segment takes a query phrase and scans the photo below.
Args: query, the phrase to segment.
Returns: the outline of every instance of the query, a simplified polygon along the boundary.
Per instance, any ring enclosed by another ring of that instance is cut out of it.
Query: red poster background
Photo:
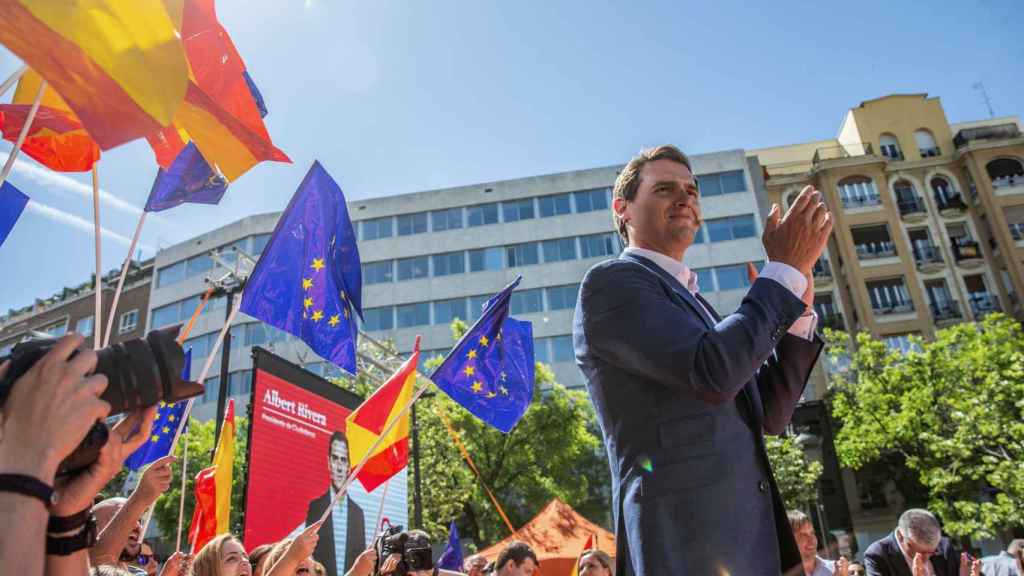
[[[345,429],[345,420],[351,409],[258,368],[254,372],[251,425],[249,444],[249,469],[246,502],[244,545],[247,550],[266,543],[273,543],[285,537],[305,521],[309,502],[325,493],[329,484],[328,459],[328,444],[332,431]],[[301,403],[326,417],[326,425],[320,425],[289,410],[274,406],[268,397],[276,391],[279,397],[291,402]]]

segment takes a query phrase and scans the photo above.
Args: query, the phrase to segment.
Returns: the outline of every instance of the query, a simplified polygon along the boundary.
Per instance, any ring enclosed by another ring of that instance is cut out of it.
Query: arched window
[[[897,200],[901,202],[906,201],[916,200],[916,194],[912,183],[907,180],[898,180],[893,185],[893,189],[896,196]]]
[[[872,179],[864,176],[851,176],[840,181],[838,185],[839,193],[840,198],[845,208],[851,208],[877,205],[881,203],[877,190]]]
[[[901,160],[904,158],[898,142],[895,136],[889,133],[885,133],[880,136],[880,147],[882,155],[887,158],[894,160]]]
[[[950,185],[949,181],[941,177],[933,177],[930,182],[930,185],[937,199],[941,202],[950,200],[955,193],[952,186]]]
[[[991,161],[987,164],[986,169],[994,187],[1008,187],[1016,185],[1024,184],[1024,166],[1019,160],[1011,158],[1002,158]]]
[[[940,155],[940,150],[931,132],[926,129],[920,129],[914,132],[914,137],[922,157],[931,157]]]

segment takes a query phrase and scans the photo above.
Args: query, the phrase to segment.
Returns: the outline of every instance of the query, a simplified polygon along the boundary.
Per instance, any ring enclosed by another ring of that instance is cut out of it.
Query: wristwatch
[[[31,476],[20,474],[0,474],[0,492],[11,492],[40,499],[48,509],[57,502],[57,494],[53,487]]]
[[[97,540],[97,524],[95,516],[89,511],[87,511],[84,525],[80,531],[74,535],[63,537],[56,537],[48,534],[46,540],[46,555],[67,556],[79,551],[93,546]],[[80,516],[77,514],[69,518]]]

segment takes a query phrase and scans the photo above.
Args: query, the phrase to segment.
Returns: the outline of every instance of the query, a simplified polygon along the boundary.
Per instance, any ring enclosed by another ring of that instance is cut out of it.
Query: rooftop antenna
[[[994,118],[995,114],[992,106],[990,97],[989,97],[985,88],[983,82],[979,81],[973,84],[973,89],[979,91],[986,105],[990,118]]]

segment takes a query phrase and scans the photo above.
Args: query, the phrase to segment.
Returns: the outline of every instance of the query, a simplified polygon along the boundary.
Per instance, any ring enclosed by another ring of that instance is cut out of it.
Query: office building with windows
[[[763,167],[768,199],[787,208],[804,185],[813,185],[822,192],[836,220],[828,248],[814,269],[815,306],[823,325],[847,332],[865,331],[904,351],[910,346],[908,335],[934,336],[935,330],[957,322],[974,321],[998,310],[1024,320],[1021,296],[1024,292],[1024,138],[1017,116],[949,124],[939,99],[922,94],[892,95],[864,102],[848,111],[835,139],[747,151]],[[845,483],[858,540],[866,544],[889,531],[901,505],[885,487],[888,479],[862,478],[847,471]],[[804,398],[821,398],[826,380],[818,377]]]
[[[358,237],[363,269],[363,331],[375,338],[392,340],[401,352],[410,352],[416,335],[422,335],[423,360],[446,353],[453,344],[450,325],[455,317],[471,322],[478,318],[484,301],[520,275],[523,279],[511,302],[513,316],[533,322],[536,359],[552,366],[558,382],[571,387],[582,386],[582,378],[574,362],[571,336],[573,311],[580,281],[590,266],[619,254],[622,246],[611,221],[611,189],[620,166],[614,166],[348,202]],[[741,149],[691,156],[703,196],[702,204],[706,223],[686,259],[697,272],[701,289],[718,309],[729,312],[737,307],[749,284],[744,263],[764,261],[760,232],[766,209],[761,167]],[[249,217],[161,251],[156,258],[157,272],[152,286],[150,328],[188,320],[207,286],[204,279],[224,274],[208,255],[215,249],[231,260],[234,246],[256,257],[263,249],[279,217],[276,213]],[[293,338],[240,314],[233,329],[229,392],[244,401],[248,394],[251,345],[261,345],[326,376],[340,373]],[[187,343],[193,350],[195,370],[200,368],[226,315],[224,298],[213,298],[199,318]],[[202,419],[213,416],[218,381],[215,376],[194,413]],[[211,373],[219,374],[219,360]]]

